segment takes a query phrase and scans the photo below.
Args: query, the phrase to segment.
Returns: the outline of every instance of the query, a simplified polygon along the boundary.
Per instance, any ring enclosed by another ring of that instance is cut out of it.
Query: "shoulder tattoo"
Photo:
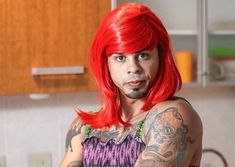
[[[158,166],[165,167],[165,166],[169,167],[174,166],[178,167],[182,166],[182,163],[184,159],[186,149],[188,142],[192,143],[192,141],[188,134],[188,127],[184,123],[182,115],[178,112],[177,108],[171,107],[159,113],[155,112],[151,112],[148,119],[146,119],[146,126],[145,124],[147,130],[145,134],[146,144],[146,148],[140,157],[140,161],[139,162],[141,166]]]
[[[72,144],[71,144],[73,137],[74,137],[80,134],[81,132],[81,128],[83,124],[78,120],[80,119],[75,119],[72,124],[68,132],[67,131],[66,142],[66,149],[67,151],[70,147],[70,151],[73,152]]]

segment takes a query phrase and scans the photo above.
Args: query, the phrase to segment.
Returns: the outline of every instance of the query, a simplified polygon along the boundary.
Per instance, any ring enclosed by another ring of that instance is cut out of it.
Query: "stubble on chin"
[[[124,95],[131,99],[139,99],[143,98],[146,94],[147,90],[146,92],[146,89],[134,89],[130,92],[128,93],[124,93],[126,94]]]

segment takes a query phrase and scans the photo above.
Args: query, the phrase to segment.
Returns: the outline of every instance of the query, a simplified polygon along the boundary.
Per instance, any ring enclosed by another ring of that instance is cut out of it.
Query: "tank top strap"
[[[84,131],[84,135],[85,139],[88,138],[89,138],[91,131],[91,127],[90,126],[85,124],[84,127],[85,125],[84,129],[85,127]]]
[[[184,98],[183,97],[175,96],[171,96],[173,97],[169,98],[169,100],[176,100],[180,99],[185,101],[186,102],[191,106],[192,106],[190,102]]]
[[[138,137],[140,139],[142,136],[144,127],[145,121],[151,112],[153,112],[156,107],[156,105],[154,106],[148,111],[146,111],[147,113],[142,121],[140,121],[140,122],[137,129],[136,133],[136,137]]]
[[[143,131],[144,123],[145,119],[143,120],[139,123],[136,133],[136,135],[135,136],[140,139],[142,135]]]
[[[84,128],[84,136],[85,138],[89,138],[91,132],[91,128],[92,129],[90,125],[84,124],[85,128],[84,126],[85,130]],[[100,111],[101,109],[97,110],[93,110],[89,111],[89,113],[94,114]]]

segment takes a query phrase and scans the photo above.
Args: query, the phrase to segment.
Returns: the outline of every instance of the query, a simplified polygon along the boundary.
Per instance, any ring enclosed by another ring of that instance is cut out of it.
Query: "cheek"
[[[113,81],[116,86],[121,85],[119,84],[123,81],[122,80],[120,76],[120,73],[114,73],[110,74],[111,76],[112,81]]]
[[[113,64],[111,65],[109,65],[109,72],[112,80],[116,86],[120,85],[120,84],[122,80],[121,76],[123,76],[121,74],[120,67],[117,66]]]
[[[148,74],[152,82],[152,80],[154,80],[157,75],[159,69],[159,65],[158,61],[150,64],[149,64],[148,68],[149,66]]]

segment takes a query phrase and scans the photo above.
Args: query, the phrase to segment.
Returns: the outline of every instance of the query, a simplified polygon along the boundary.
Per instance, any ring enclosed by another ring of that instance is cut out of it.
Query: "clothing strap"
[[[89,138],[91,131],[91,127],[87,125],[85,125],[85,132],[84,136],[85,138]]]
[[[168,99],[170,100],[176,100],[180,99],[185,101],[186,102],[191,106],[192,106],[189,101],[182,97],[176,96],[172,96],[172,97]],[[192,167],[193,167],[193,166],[192,165]]]
[[[142,137],[142,135],[144,127],[145,121],[151,112],[153,112],[155,108],[155,106],[153,106],[149,111],[145,111],[148,112],[145,116],[145,117],[139,124],[139,126],[136,132],[136,138],[137,136],[140,140]]]
[[[143,130],[145,119],[143,120],[139,123],[139,126],[136,132],[136,137],[138,137],[140,139],[142,136]]]
[[[84,137],[87,138],[90,136],[91,130],[91,126],[90,126],[86,124],[85,125],[85,130],[84,134],[85,132]],[[91,110],[90,113],[93,114],[94,114],[100,111],[101,109],[97,110]]]

